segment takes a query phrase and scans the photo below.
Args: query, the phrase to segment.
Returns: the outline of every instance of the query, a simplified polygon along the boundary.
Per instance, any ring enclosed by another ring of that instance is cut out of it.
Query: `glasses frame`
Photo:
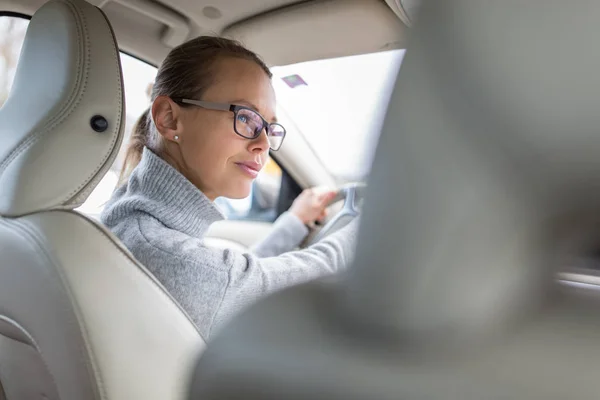
[[[228,111],[234,113],[234,132],[241,137],[246,139],[253,140],[259,137],[263,131],[266,132],[267,138],[271,137],[268,128],[273,125],[277,125],[283,129],[283,134],[279,145],[276,149],[271,145],[271,141],[269,139],[269,144],[270,150],[275,151],[280,149],[287,133],[287,132],[284,126],[278,123],[268,123],[262,115],[252,108],[240,105],[225,103],[219,103],[199,100],[195,100],[182,98],[173,99],[173,101],[196,106],[209,110],[220,111]],[[242,110],[247,110],[256,114],[261,118],[263,125],[260,131],[256,135],[249,137],[242,134],[237,130],[237,122],[238,112]]]

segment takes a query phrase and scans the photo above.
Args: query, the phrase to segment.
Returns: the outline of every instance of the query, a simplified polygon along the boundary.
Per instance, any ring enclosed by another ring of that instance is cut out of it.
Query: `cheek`
[[[186,155],[188,165],[192,167],[196,172],[207,177],[220,175],[224,169],[229,168],[232,160],[236,161],[240,159],[240,154],[245,151],[245,140],[234,133],[233,129],[232,120],[225,118],[221,118],[217,120],[198,122],[196,131],[190,132],[186,132],[186,142],[183,150]]]

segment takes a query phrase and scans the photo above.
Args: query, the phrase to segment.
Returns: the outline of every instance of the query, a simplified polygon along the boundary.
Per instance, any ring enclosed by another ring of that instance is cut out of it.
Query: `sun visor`
[[[230,37],[240,40],[248,47],[262,56],[271,66],[292,64],[299,62],[396,49],[405,47],[405,26],[384,2],[376,0],[331,0],[327,1],[315,1],[288,7],[237,23],[224,30],[223,36]]]
[[[421,0],[385,0],[388,5],[401,20],[404,24],[410,27],[413,23],[415,19]]]

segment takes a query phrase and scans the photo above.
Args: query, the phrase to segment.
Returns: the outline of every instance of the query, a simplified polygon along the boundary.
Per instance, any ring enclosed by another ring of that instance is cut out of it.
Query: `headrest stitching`
[[[79,50],[77,54],[76,82],[70,94],[61,106],[59,111],[47,124],[45,129],[27,137],[10,153],[0,165],[0,176],[11,162],[41,139],[49,132],[53,130],[72,114],[77,108],[82,98],[86,92],[88,79],[88,74],[90,62],[90,50],[88,28],[85,16],[70,0],[58,0],[65,4],[72,11],[76,21],[81,23],[76,24],[77,32],[77,42]],[[117,117],[117,134],[115,135],[113,130],[113,138],[110,144],[110,149],[94,169],[78,187],[63,197],[59,204],[63,204],[69,200],[90,182],[114,152],[115,142],[119,139],[118,131],[120,128],[122,117],[122,89],[117,77],[117,89],[120,94],[118,101],[119,111]],[[118,64],[120,64],[117,57],[118,49],[113,44],[113,60]],[[82,37],[85,41],[85,57],[82,62],[81,57]],[[109,28],[110,26],[104,14],[102,14]],[[114,33],[110,30],[113,37],[113,43],[117,43],[114,38]],[[76,96],[77,90],[80,93]],[[66,109],[68,112],[63,114]]]
[[[86,79],[83,79],[83,89],[77,97],[74,96],[80,87],[80,82],[82,81],[81,66],[82,63],[80,58],[81,50],[77,54],[78,59],[76,71],[77,79],[72,91],[66,98],[58,113],[48,121],[48,127],[41,131],[27,137],[12,151],[0,165],[0,175],[2,175],[9,164],[22,153],[51,131],[72,113],[75,107],[71,107],[72,104],[77,105],[85,92]],[[74,16],[80,18],[74,18],[81,23],[81,16],[77,11],[76,7],[69,1],[60,1],[67,5]],[[81,38],[88,35],[82,35],[81,29],[86,27],[81,24],[77,24],[77,42],[80,49],[82,44]],[[69,110],[67,114],[63,115],[64,110]]]
[[[18,323],[12,319],[4,315],[0,315],[0,320],[1,320],[19,330],[22,334],[26,336],[30,343],[25,343],[32,347],[41,355],[41,359],[47,371],[50,371],[46,358],[45,351],[42,350],[37,342],[29,332],[22,326]],[[55,388],[59,387],[57,383],[55,375],[53,373],[49,373],[50,379]]]
[[[119,92],[118,103],[118,113],[115,126],[116,130],[116,136],[113,131],[113,137],[110,144],[110,151],[106,153],[96,167],[80,185],[66,196],[61,203],[64,203],[73,198],[78,192],[92,181],[94,177],[102,168],[115,150],[115,144],[119,137],[119,131],[121,126],[123,105],[122,104],[123,100],[122,85],[122,75],[120,72],[118,78],[117,76],[116,85],[117,91]],[[118,57],[119,50],[116,45],[116,39],[108,20],[101,10],[99,10],[106,23],[113,38],[113,61],[120,66],[120,61]]]
[[[75,315],[75,320],[69,321],[73,326],[74,329],[79,330],[85,349],[87,357],[81,360],[92,369],[88,372],[91,376],[91,380],[97,382],[96,390],[100,391],[101,398],[105,398],[104,380],[98,367],[97,366],[96,355],[91,345],[89,337],[90,337],[85,320],[81,318],[79,306],[74,297],[71,290],[71,286],[66,278],[64,273],[59,266],[61,263],[57,260],[53,254],[47,251],[47,247],[43,245],[43,241],[40,237],[40,231],[39,227],[26,220],[16,220],[12,224],[35,243],[39,254],[48,261],[47,265],[52,266],[58,277],[62,286],[70,301],[72,307],[66,307],[65,310],[72,310]],[[43,351],[39,350],[40,354]]]

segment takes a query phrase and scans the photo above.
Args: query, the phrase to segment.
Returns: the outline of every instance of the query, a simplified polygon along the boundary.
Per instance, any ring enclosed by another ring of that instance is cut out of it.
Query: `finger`
[[[336,193],[336,191],[326,186],[319,186],[313,188],[313,194],[320,198],[323,196],[326,196],[330,194],[328,193]]]
[[[332,199],[338,193],[334,191],[328,191],[326,192],[320,193],[318,197],[320,201],[328,201]]]
[[[326,210],[324,210],[317,219],[318,221],[322,222],[326,218],[328,214]]]
[[[321,196],[320,203],[324,206],[330,205],[329,204],[337,194],[337,192],[329,192]]]
[[[304,189],[300,195],[300,196],[309,198],[313,193],[312,189],[308,188],[306,189]]]

